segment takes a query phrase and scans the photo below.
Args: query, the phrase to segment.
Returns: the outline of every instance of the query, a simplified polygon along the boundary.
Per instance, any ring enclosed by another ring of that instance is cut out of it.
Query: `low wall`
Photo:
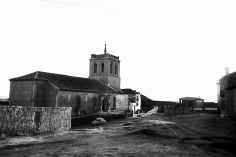
[[[0,106],[0,132],[13,135],[29,135],[36,134],[49,133],[62,131],[69,130],[71,127],[71,107],[34,107],[12,106]]]

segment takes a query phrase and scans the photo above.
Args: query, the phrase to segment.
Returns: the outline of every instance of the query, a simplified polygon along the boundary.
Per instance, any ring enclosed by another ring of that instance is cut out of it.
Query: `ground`
[[[55,135],[50,135],[27,137],[13,137],[0,140],[0,157],[42,157],[46,156],[53,157],[101,157],[105,156],[126,157],[145,157],[160,156],[175,157],[179,156],[184,157],[190,156],[213,157],[227,156],[228,157],[236,155],[236,151],[234,148],[236,141],[235,133],[236,129],[236,122],[226,118],[221,118],[215,114],[193,114],[167,118],[159,114],[156,114],[141,118],[129,118],[110,121],[106,124],[101,126],[93,126],[87,125],[76,127],[67,132],[59,133]]]

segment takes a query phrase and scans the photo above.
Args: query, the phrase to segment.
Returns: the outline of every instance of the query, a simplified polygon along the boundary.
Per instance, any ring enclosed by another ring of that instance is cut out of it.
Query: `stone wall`
[[[50,133],[63,131],[68,130],[71,128],[71,107],[35,107],[13,106],[0,106],[0,132],[13,135],[29,135],[46,133]]]

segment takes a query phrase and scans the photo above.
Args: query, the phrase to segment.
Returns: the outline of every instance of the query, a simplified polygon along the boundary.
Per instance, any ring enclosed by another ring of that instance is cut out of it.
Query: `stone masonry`
[[[0,106],[0,133],[2,133],[14,135],[29,135],[58,132],[69,130],[71,127],[71,107],[35,107],[15,106]]]

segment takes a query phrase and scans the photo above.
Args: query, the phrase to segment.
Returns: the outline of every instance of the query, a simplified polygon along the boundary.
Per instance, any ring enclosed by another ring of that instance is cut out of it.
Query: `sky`
[[[225,68],[228,67],[230,72],[236,71],[236,64],[235,60],[236,52],[236,0],[230,0],[127,0],[10,0],[0,1],[0,52],[1,56],[0,67],[1,71],[0,82],[0,96],[8,97],[10,84],[9,79],[30,73],[36,71],[42,71],[62,74],[83,77],[88,77],[89,73],[89,58],[92,53],[98,54],[103,53],[105,41],[109,53],[119,56],[121,61],[121,87],[134,89],[155,100],[159,100],[178,101],[178,98],[187,96],[200,97],[208,101],[217,101],[217,82],[225,73]]]

